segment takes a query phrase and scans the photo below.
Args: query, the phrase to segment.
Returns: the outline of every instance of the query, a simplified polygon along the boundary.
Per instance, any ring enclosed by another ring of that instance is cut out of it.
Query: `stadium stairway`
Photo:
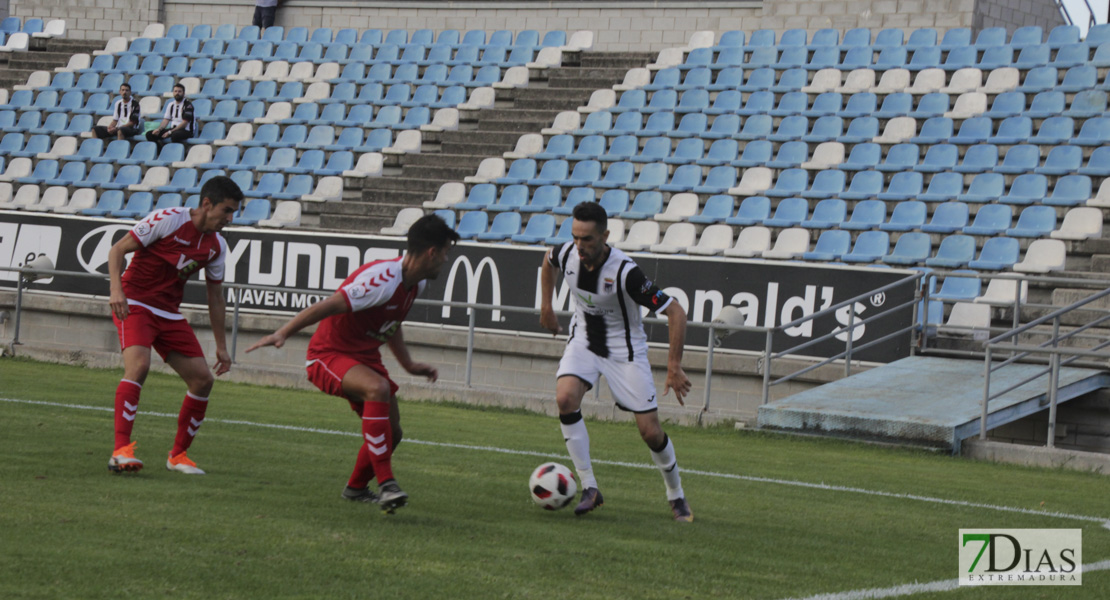
[[[56,67],[65,67],[72,56],[79,53],[90,53],[104,48],[104,42],[95,40],[47,39],[33,45],[27,52],[0,53],[0,58],[7,58],[5,62],[0,62],[0,87],[11,90],[13,86],[27,83],[28,77],[35,71],[43,70],[52,72]]]
[[[983,391],[983,361],[933,357],[913,356],[793,395],[760,407],[758,421],[761,428],[910,443],[942,448],[958,453],[962,442],[979,434]],[[987,419],[988,431],[1049,408],[1044,379],[1040,378],[991,401]],[[1110,371],[1064,367],[1060,371],[1058,403],[1070,401],[1110,386]],[[1001,390],[1016,384],[1042,369],[1042,365],[1016,364],[992,374],[991,390]]]
[[[589,52],[582,54],[578,65],[564,63],[561,67],[544,70],[542,79],[535,79],[538,74],[534,69],[528,87],[497,91],[497,105],[477,111],[476,120],[461,122],[459,130],[424,134],[421,153],[387,156],[385,177],[365,178],[361,192],[352,194],[345,185],[344,201],[305,205],[306,224],[311,225],[312,212],[317,212],[320,228],[341,231],[374,232],[392,224],[401,208],[417,207],[434,198],[441,185],[473,175],[483,158],[497,157],[513,149],[518,138],[525,133],[536,133],[550,125],[557,114],[586,104],[594,91],[620,83],[629,69],[646,65],[655,58],[655,53],[617,53]]]

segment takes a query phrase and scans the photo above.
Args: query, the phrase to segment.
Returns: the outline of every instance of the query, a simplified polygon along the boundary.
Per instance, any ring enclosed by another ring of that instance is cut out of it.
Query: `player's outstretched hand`
[[[424,376],[431,382],[436,382],[438,378],[438,370],[432,365],[424,363],[414,363],[406,370],[411,374]]]
[[[553,310],[548,309],[546,310],[541,310],[540,323],[541,327],[546,330],[552,332],[553,335],[558,335],[563,331]]]
[[[665,385],[664,396],[673,388],[676,398],[680,405],[684,406],[684,397],[691,391],[692,385],[684,371],[680,366],[673,369],[668,369]]]
[[[273,346],[280,349],[284,344],[286,338],[275,332],[266,336],[250,347],[244,352],[249,353],[259,348],[266,346]]]
[[[213,367],[215,375],[219,376],[230,371],[232,363],[232,359],[226,350],[217,350],[217,360]]]

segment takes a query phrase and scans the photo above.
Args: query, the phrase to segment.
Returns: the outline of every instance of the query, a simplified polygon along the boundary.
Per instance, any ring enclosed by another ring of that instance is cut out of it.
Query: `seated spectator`
[[[122,83],[119,90],[120,98],[114,103],[113,114],[113,120],[106,126],[93,126],[93,132],[96,137],[103,139],[114,137],[120,140],[133,137],[141,131],[139,124],[140,120],[140,108],[138,100],[131,95],[131,86],[127,83]]]
[[[156,142],[160,145],[170,141],[180,143],[194,135],[196,127],[194,108],[191,102],[185,98],[185,89],[181,83],[176,83],[173,88],[174,101],[168,104],[165,109],[164,118],[157,128],[148,132],[146,136],[147,140]]]

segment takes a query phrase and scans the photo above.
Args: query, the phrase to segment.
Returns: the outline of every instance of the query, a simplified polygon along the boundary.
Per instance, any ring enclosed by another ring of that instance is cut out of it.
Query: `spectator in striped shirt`
[[[106,126],[94,126],[93,132],[96,137],[103,139],[114,137],[120,140],[133,137],[140,133],[140,109],[138,100],[131,95],[131,86],[124,82],[119,88],[120,98],[114,103],[113,114],[113,120]]]

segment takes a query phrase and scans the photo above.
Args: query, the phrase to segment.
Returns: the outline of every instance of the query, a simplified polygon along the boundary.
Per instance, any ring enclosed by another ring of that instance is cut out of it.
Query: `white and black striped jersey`
[[[548,259],[551,265],[562,272],[570,289],[575,308],[571,322],[569,343],[584,342],[589,350],[599,357],[631,361],[638,356],[646,357],[647,343],[639,306],[643,306],[657,312],[664,310],[672,300],[644,275],[632,259],[619,249],[608,248],[609,256],[601,266],[593,270],[583,269],[573,242],[568,242],[548,253]]]

